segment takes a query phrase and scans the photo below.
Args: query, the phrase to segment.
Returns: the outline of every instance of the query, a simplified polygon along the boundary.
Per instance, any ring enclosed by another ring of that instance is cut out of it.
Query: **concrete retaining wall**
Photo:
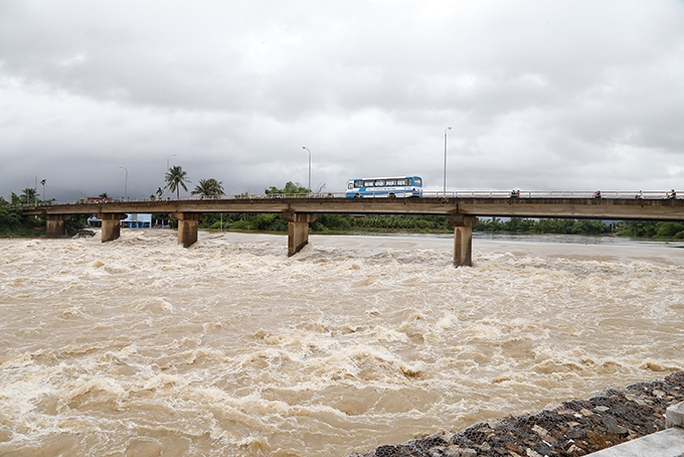
[[[667,429],[641,438],[639,438],[589,455],[593,457],[644,457],[648,456],[659,457],[684,457],[684,403],[679,403],[668,408],[666,412],[666,423]]]

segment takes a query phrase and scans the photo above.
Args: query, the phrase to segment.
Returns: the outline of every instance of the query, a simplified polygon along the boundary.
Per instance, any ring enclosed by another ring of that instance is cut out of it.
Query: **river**
[[[175,232],[164,230],[122,230],[121,239],[103,244],[97,236],[78,239],[2,239],[0,247],[0,456],[346,456],[444,429],[458,430],[485,419],[536,412],[555,402],[586,397],[599,389],[659,378],[684,368],[684,250],[680,244],[642,243],[615,239],[487,237],[475,235],[472,268],[454,268],[452,237],[386,236],[312,236],[305,250],[288,259],[285,236],[200,232],[198,243],[187,249],[177,245]]]

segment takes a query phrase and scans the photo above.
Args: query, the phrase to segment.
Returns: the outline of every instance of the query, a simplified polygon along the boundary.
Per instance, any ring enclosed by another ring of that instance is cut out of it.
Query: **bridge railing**
[[[423,197],[430,197],[463,198],[597,198],[597,192],[600,194],[600,198],[609,199],[632,199],[636,198],[651,199],[665,199],[669,198],[669,192],[665,191],[636,191],[632,190],[622,191],[598,191],[575,190],[571,191],[565,190],[553,190],[545,191],[541,190],[525,191],[520,190],[518,195],[512,191],[490,190],[466,190],[460,191],[423,191]]]
[[[511,191],[495,190],[466,190],[440,191],[424,190],[422,193],[423,197],[444,198],[571,198],[596,198],[596,191],[568,190],[531,190],[519,191],[519,195]],[[326,198],[342,198],[346,197],[346,192],[319,192],[321,193],[298,194],[247,194],[223,195],[220,200],[261,199]],[[632,190],[622,191],[600,191],[600,197],[604,199],[632,199],[636,198],[651,199],[666,199],[670,196],[668,191],[636,191]],[[190,196],[170,197],[154,200],[148,197],[126,197],[112,200],[114,202],[134,203],[141,202],[166,201],[188,201],[213,200],[199,196],[191,195]],[[12,206],[27,207],[84,204],[89,203],[84,199],[59,202],[52,201],[21,203]],[[364,197],[371,198],[386,199],[386,196]]]

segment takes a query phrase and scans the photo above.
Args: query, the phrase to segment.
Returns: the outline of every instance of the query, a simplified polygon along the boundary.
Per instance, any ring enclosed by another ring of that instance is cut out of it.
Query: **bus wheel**
[[[396,198],[396,195],[393,193],[389,193],[388,197],[391,198]]]

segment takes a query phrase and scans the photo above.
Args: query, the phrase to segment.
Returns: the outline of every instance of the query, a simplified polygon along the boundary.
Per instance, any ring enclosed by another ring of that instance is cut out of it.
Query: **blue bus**
[[[402,176],[396,177],[361,178],[351,179],[347,182],[346,197],[351,198],[386,197],[384,198],[407,197],[418,197],[422,195],[423,182],[421,177],[417,176]]]

